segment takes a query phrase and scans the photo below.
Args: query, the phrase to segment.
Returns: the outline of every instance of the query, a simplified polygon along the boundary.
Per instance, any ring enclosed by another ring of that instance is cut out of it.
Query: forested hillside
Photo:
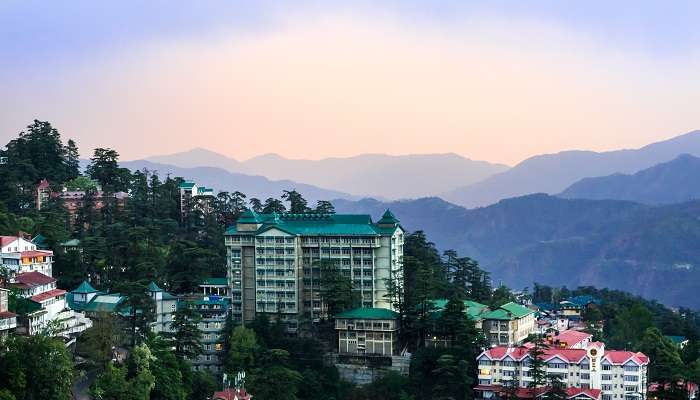
[[[676,306],[700,307],[700,299],[695,295],[700,288],[700,213],[700,201],[656,207],[625,201],[565,199],[538,194],[505,200],[488,207],[467,210],[436,198],[386,203],[370,200],[351,202],[339,200],[334,202],[339,212],[367,212],[377,217],[385,208],[391,208],[400,218],[403,225],[409,230],[422,229],[443,249],[453,249],[478,259],[495,280],[516,288],[530,285],[535,281],[548,284],[573,286],[588,285],[624,290]]]

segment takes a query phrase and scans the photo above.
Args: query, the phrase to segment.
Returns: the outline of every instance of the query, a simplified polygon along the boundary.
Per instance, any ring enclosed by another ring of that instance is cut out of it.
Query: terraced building
[[[317,321],[325,312],[320,297],[320,269],[317,263],[322,260],[329,260],[339,265],[343,274],[351,279],[361,301],[362,308],[391,308],[392,301],[388,298],[390,284],[399,288],[396,292],[399,296],[402,283],[396,278],[402,265],[404,232],[397,219],[388,209],[376,224],[369,215],[331,214],[308,213],[304,214],[259,214],[247,209],[235,224],[227,229],[225,240],[227,251],[229,285],[234,321],[250,322],[257,313],[268,313],[282,316],[288,323],[289,330],[294,332],[299,317]]]

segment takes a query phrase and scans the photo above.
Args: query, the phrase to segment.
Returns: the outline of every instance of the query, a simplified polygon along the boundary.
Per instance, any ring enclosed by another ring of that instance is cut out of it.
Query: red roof
[[[36,271],[33,272],[29,272],[17,274],[15,278],[15,281],[26,286],[31,287],[49,284],[57,281],[56,279],[48,276]]]
[[[485,356],[492,360],[501,360],[508,356],[512,358],[516,361],[521,361],[529,356],[529,348],[524,346],[515,348],[510,348],[502,346],[492,348],[483,352],[480,357]],[[551,348],[544,351],[544,361],[549,361],[556,357],[561,359],[569,363],[580,363],[587,355],[586,349],[563,349]],[[603,358],[616,365],[621,365],[631,360],[640,365],[648,364],[649,358],[642,353],[637,353],[626,351],[609,350],[611,351],[606,351]]]
[[[534,397],[541,397],[551,390],[549,389],[551,388],[545,387],[530,388],[520,387],[516,389],[515,396],[522,399],[530,399]],[[587,389],[572,387],[566,389],[567,398],[573,398],[577,396],[584,395],[596,400],[600,399],[601,390],[595,389]],[[474,390],[481,391],[488,391],[498,393],[505,393],[505,390],[502,385],[477,385]]]
[[[7,311],[3,311],[5,312],[0,312],[0,319],[5,319],[15,317],[16,315],[15,313]]]
[[[248,394],[244,388],[240,389],[231,388],[227,388],[226,390],[214,393],[213,400],[248,400],[252,399],[252,396]]]
[[[18,239],[18,237],[14,236],[0,236],[0,246],[5,246],[14,241]]]
[[[509,356],[518,362],[529,356],[529,348],[524,346],[515,348],[502,347],[495,347],[486,351],[482,354],[493,360],[498,359],[499,360]],[[543,358],[546,362],[555,357],[561,358],[564,361],[574,363],[579,363],[587,354],[585,349],[563,349],[551,348],[544,350],[544,356]]]
[[[62,289],[53,289],[48,291],[47,291],[31,297],[30,299],[35,302],[39,303],[52,298],[63,295],[67,292],[66,291]]]
[[[615,364],[624,364],[631,360],[639,364],[646,364],[649,362],[649,358],[645,354],[638,352],[622,351],[615,350],[611,351],[606,351],[604,355],[604,359],[607,359],[610,363]]]
[[[587,339],[592,338],[592,335],[587,333],[573,330],[564,330],[559,333],[551,338],[554,342],[565,342],[569,348]]]
[[[42,189],[50,187],[50,185],[47,179],[42,179],[37,187],[37,189]]]
[[[31,251],[25,251],[21,252],[21,257],[31,257],[48,256],[52,256],[53,252],[51,251],[33,250]]]

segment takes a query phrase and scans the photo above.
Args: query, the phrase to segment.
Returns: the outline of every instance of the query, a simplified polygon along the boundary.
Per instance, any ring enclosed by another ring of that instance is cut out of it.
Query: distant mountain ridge
[[[504,165],[472,160],[452,153],[392,156],[383,154],[367,154],[343,158],[327,158],[319,160],[298,160],[288,159],[276,154],[265,154],[242,162],[206,149],[194,149],[189,151],[169,155],[148,157],[148,161],[183,167],[197,167],[206,166],[222,168],[232,172],[250,175],[260,175],[273,180],[287,179],[356,195],[394,199],[422,197],[447,191],[453,188],[476,182],[508,168]]]
[[[615,174],[603,177],[585,178],[575,183],[558,195],[564,198],[626,200],[649,204],[668,204],[684,202],[700,198],[700,158],[687,154],[683,154],[668,162],[659,164],[630,175],[622,174]]]
[[[683,153],[700,156],[700,131],[696,130],[667,140],[650,144],[641,148],[603,152],[581,151],[566,151],[554,154],[548,154],[532,157],[505,171],[491,176],[477,183],[443,193],[439,196],[451,202],[470,208],[489,205],[503,199],[534,193],[542,193],[555,194],[564,191],[567,187],[584,178],[604,176],[616,173],[634,173],[638,171],[672,159]]]
[[[700,201],[663,206],[649,206],[627,201],[564,199],[542,194],[535,194],[501,201],[488,207],[468,210],[437,198],[392,202],[382,202],[370,199],[357,201],[335,200],[334,204],[339,212],[368,213],[376,217],[389,207],[408,231],[424,230],[440,249],[454,249],[477,260],[491,273],[495,284],[502,282],[512,287],[531,286],[533,282],[559,286],[591,285],[625,290],[675,306],[700,307],[700,245]]]
[[[135,161],[123,161],[118,164],[133,171],[145,169],[156,172],[162,177],[166,175],[177,176],[196,181],[200,185],[214,188],[216,192],[223,191],[239,191],[250,197],[256,197],[263,200],[269,197],[279,198],[284,190],[295,189],[303,195],[312,207],[319,200],[326,200],[338,198],[349,199],[356,199],[356,197],[340,191],[329,190],[306,184],[287,180],[270,180],[261,176],[253,176],[230,172],[221,168],[207,167],[184,168],[142,160]]]

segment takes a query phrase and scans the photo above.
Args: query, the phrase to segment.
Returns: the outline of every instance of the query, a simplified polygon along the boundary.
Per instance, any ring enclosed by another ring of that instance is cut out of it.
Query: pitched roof
[[[62,289],[54,289],[47,291],[31,297],[30,299],[35,302],[39,303],[49,299],[51,299],[58,296],[65,295],[66,291]]]
[[[307,236],[324,235],[337,235],[378,236],[392,233],[397,227],[385,228],[373,223],[370,215],[360,214],[335,214],[305,213],[301,214],[289,213],[258,214],[250,210],[246,210],[236,223],[249,224],[253,223],[262,225],[257,231],[245,232],[249,234],[257,234],[275,228],[292,235],[303,235]],[[226,230],[227,235],[238,233],[234,225]]]
[[[147,288],[149,292],[161,292],[163,291],[155,282],[151,281],[148,286]]]
[[[532,388],[520,387],[515,390],[515,397],[519,399],[523,399],[540,398],[547,394],[551,389],[548,387],[542,387]],[[567,399],[580,398],[582,395],[594,400],[600,399],[601,395],[601,390],[597,389],[588,389],[573,387],[568,387],[566,390],[566,395]],[[481,391],[485,391],[501,393],[505,394],[505,388],[501,385],[477,385],[474,390]]]
[[[30,251],[22,251],[21,253],[21,257],[35,257],[48,256],[52,256],[54,252],[47,250],[32,250]]]
[[[569,348],[587,339],[591,339],[592,335],[588,333],[579,331],[571,330],[566,330],[559,332],[559,334],[551,337],[551,340],[555,343],[565,343],[567,348]]]
[[[190,189],[194,187],[195,183],[192,181],[184,181],[186,182],[182,182],[179,186],[179,188],[183,188]]]
[[[0,319],[6,319],[14,317],[16,317],[17,314],[14,313],[9,311],[2,311],[4,312],[0,312]]]
[[[82,294],[93,293],[98,292],[98,290],[91,286],[87,281],[83,281],[79,287],[72,291],[72,293],[78,293]]]
[[[34,272],[29,272],[17,274],[15,278],[15,281],[26,286],[31,287],[39,286],[49,284],[57,281],[56,279],[36,271],[32,271]]]
[[[521,318],[533,313],[534,311],[526,307],[519,304],[513,302],[509,302],[492,311],[483,315],[483,319],[505,320],[509,320],[517,318]]]
[[[380,220],[376,223],[379,224],[397,224],[400,222],[395,216],[389,209],[387,209]]]
[[[18,237],[14,236],[0,236],[0,246],[5,246],[9,244],[18,239]]]
[[[116,311],[117,307],[127,300],[126,296],[122,296],[117,293],[115,294],[103,294],[95,296],[84,308],[85,311],[98,312],[112,312]]]
[[[339,319],[396,319],[399,314],[391,310],[383,308],[355,308],[355,309],[344,311],[334,316]]]
[[[475,320],[479,320],[482,319],[484,313],[488,310],[488,306],[480,303],[469,300],[465,300],[463,301],[465,313],[471,318]],[[444,299],[438,299],[436,300],[432,300],[432,303],[435,310],[432,314],[436,317],[438,317],[444,309],[449,301],[450,300]]]
[[[517,361],[521,361],[529,356],[529,352],[530,348],[526,346],[511,348],[503,346],[499,346],[487,350],[481,353],[478,358],[486,357],[491,360],[501,360],[508,356]],[[579,363],[587,357],[587,349],[570,349],[548,348],[544,350],[543,360],[548,361],[554,358],[559,358],[566,362],[573,363]],[[648,364],[649,360],[645,354],[626,351],[612,350],[606,350],[602,358],[615,365],[623,365],[629,361],[633,361],[640,365]]]

